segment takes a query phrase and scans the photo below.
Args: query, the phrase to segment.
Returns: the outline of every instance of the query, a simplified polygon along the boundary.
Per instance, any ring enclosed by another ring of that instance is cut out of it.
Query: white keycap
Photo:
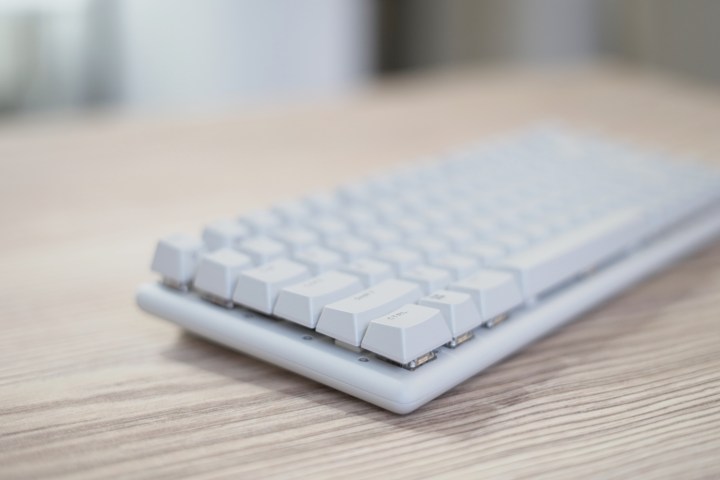
[[[256,264],[260,265],[284,256],[287,254],[287,249],[284,244],[268,237],[254,237],[239,243],[236,247],[237,250],[251,257]]]
[[[345,299],[329,304],[323,309],[316,327],[317,331],[347,344],[360,347],[361,340],[370,321],[383,315],[405,304],[417,301],[422,295],[420,288],[415,283],[391,279],[381,283]]]
[[[342,256],[344,261],[350,262],[368,255],[372,253],[374,249],[372,244],[368,242],[349,235],[344,235],[332,239],[326,242],[327,247],[337,252]]]
[[[453,202],[450,206],[453,216],[459,220],[458,225],[462,225],[463,229],[471,232],[475,238],[477,234],[471,226],[466,223],[469,219],[477,218],[480,213],[475,207],[471,205],[465,199],[465,203],[459,204]],[[458,190],[457,195],[459,198],[462,192]]]
[[[466,293],[471,296],[480,310],[483,321],[488,321],[508,311],[522,303],[523,299],[520,287],[513,273],[497,270],[484,269],[479,272],[458,282],[449,285],[448,289]]]
[[[237,279],[241,271],[252,267],[253,265],[251,258],[230,248],[224,248],[205,255],[200,260],[194,282],[194,287],[199,291],[209,294],[218,299],[229,301],[231,300],[236,285]]]
[[[463,255],[472,257],[476,259],[482,264],[493,262],[501,258],[504,254],[503,249],[483,242],[473,242],[460,249],[461,254]]]
[[[453,278],[448,270],[436,268],[425,265],[420,265],[412,269],[411,269],[400,276],[402,279],[418,283],[425,294],[428,294],[445,287],[453,281]]]
[[[362,342],[362,348],[366,349],[401,364],[406,364],[439,347],[448,342],[452,339],[452,335],[439,310],[425,306],[409,304],[370,322]]]
[[[275,205],[272,209],[272,211],[287,223],[294,224],[308,218],[311,213],[311,209],[305,204],[300,201],[288,201]]]
[[[378,248],[382,248],[400,244],[402,241],[402,236],[397,232],[384,226],[374,225],[376,226],[371,226],[358,231],[358,235],[365,240],[369,241]]]
[[[423,254],[425,260],[429,262],[439,258],[444,255],[450,253],[450,246],[444,241],[423,236],[415,239],[408,239],[408,246],[413,249],[418,251]]]
[[[359,183],[340,186],[337,190],[337,195],[350,203],[364,203],[371,199],[373,192],[371,186],[364,182],[363,183]]]
[[[384,281],[395,277],[395,273],[389,264],[375,260],[369,259],[359,259],[345,265],[340,266],[338,270],[357,276],[366,287],[372,286]]]
[[[314,218],[306,222],[307,227],[312,229],[315,231],[326,241],[340,235],[346,234],[349,230],[349,226],[344,222],[334,217],[329,217],[325,216],[325,217]]]
[[[433,226],[433,228],[441,228],[450,226],[454,220],[450,211],[439,207],[430,207],[420,213],[424,221]]]
[[[381,261],[388,263],[395,271],[396,275],[399,275],[421,264],[423,260],[421,253],[402,247],[388,247],[374,254],[373,257]]]
[[[485,238],[490,235],[501,230],[501,229],[496,221],[486,217],[481,217],[479,218],[471,218],[467,220],[467,226],[475,232],[475,234],[481,238]]]
[[[549,227],[542,222],[536,222],[523,225],[519,228],[519,232],[533,243],[536,243],[547,239],[551,236],[552,232],[552,228]]]
[[[401,233],[406,236],[413,236],[422,234],[428,231],[428,225],[421,221],[417,219],[407,217],[409,218],[402,218],[397,221],[393,222],[390,226]]]
[[[528,246],[529,240],[519,234],[511,233],[496,235],[488,239],[488,242],[507,252],[516,252]]]
[[[369,205],[383,222],[390,223],[397,219],[401,219],[406,217],[406,211],[399,205],[382,200],[383,201],[376,201],[369,204]]]
[[[414,191],[410,192],[404,191],[406,192],[399,192],[394,195],[394,199],[404,207],[408,212],[412,212],[412,216],[416,218],[416,213],[426,209],[429,201],[422,193]],[[403,180],[404,185],[408,183],[407,181]]]
[[[336,271],[331,271],[316,276],[297,284],[284,288],[280,292],[272,314],[310,328],[315,328],[321,311],[328,304],[340,300],[361,291],[364,287],[357,277]]]
[[[337,196],[328,192],[323,193],[319,193],[308,196],[304,199],[304,203],[310,207],[314,212],[321,213],[331,212],[340,209],[341,203]]]
[[[476,235],[471,231],[466,229],[455,227],[444,227],[438,229],[436,233],[438,237],[449,243],[455,248],[461,248],[476,241]]]
[[[545,291],[596,265],[603,260],[621,251],[624,246],[633,244],[642,233],[642,219],[640,210],[633,209],[612,214],[589,223],[584,227],[559,236],[548,242],[529,249],[500,261],[498,265],[515,271],[519,274],[524,293],[527,298],[532,298]]]
[[[203,243],[197,238],[191,235],[183,234],[175,234],[162,238],[157,244],[151,268],[155,272],[159,273],[167,281],[179,287],[185,287],[191,282],[195,274],[200,255],[203,250]]]
[[[293,256],[294,260],[307,266],[314,275],[317,275],[323,272],[334,270],[344,262],[340,254],[328,249],[320,247],[311,247],[301,251]]]
[[[574,224],[573,220],[567,215],[563,213],[552,213],[543,219],[543,222],[551,232],[564,232],[572,228]]]
[[[241,272],[238,278],[233,296],[233,300],[237,303],[266,314],[272,313],[273,307],[280,290],[287,286],[298,283],[310,277],[310,273],[307,267],[301,264],[284,259],[279,259],[259,267]]]
[[[250,228],[234,220],[220,220],[207,225],[203,231],[202,237],[208,250],[215,250],[226,247],[231,247],[244,239],[248,238],[251,234]]]
[[[429,262],[434,266],[448,270],[453,275],[454,279],[461,279],[471,275],[479,270],[480,266],[479,262],[473,257],[454,254],[448,254]]]
[[[282,225],[282,219],[276,214],[271,211],[259,210],[242,215],[238,220],[241,223],[247,226],[256,234],[264,234]]]
[[[316,245],[319,241],[319,235],[315,232],[306,228],[294,226],[295,227],[286,227],[275,230],[270,236],[275,239],[287,246],[291,253],[296,253],[311,246]]]
[[[342,214],[342,218],[353,228],[357,230],[376,223],[378,219],[371,209],[359,208],[353,208],[343,209]]]
[[[442,314],[454,338],[480,326],[483,322],[481,315],[475,303],[470,295],[465,293],[447,290],[440,290],[420,299],[419,304],[438,309]]]

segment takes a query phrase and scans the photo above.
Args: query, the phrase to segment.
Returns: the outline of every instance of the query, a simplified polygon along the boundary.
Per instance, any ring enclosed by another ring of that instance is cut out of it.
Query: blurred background
[[[693,76],[708,82],[720,82],[720,0],[707,0],[219,0],[0,0],[0,119],[6,121],[30,112],[63,112],[88,109],[189,110],[258,103],[273,103],[341,94],[381,77],[428,69],[450,68],[467,65],[528,64],[543,67],[585,63],[605,57]]]

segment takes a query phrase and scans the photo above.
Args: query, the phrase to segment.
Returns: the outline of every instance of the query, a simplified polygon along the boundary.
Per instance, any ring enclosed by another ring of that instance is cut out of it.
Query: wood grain
[[[700,252],[518,355],[467,382],[408,417],[397,416],[261,362],[197,339],[139,311],[132,300],[136,284],[151,278],[148,265],[155,238],[169,232],[197,229],[203,222],[349,180],[384,167],[544,119],[555,119],[652,146],[694,153],[708,161],[720,159],[720,96],[716,89],[609,65],[580,70],[549,73],[504,70],[460,72],[389,81],[349,98],[319,104],[247,110],[189,117],[138,117],[97,114],[59,121],[51,119],[0,126],[0,390],[0,477],[5,478],[333,478],[412,478],[438,476],[453,478],[720,478],[720,244]]]

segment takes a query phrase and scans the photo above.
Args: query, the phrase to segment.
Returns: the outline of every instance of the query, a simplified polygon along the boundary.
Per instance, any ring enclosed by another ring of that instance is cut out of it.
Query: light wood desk
[[[571,73],[535,74],[516,71],[471,72],[389,82],[345,101],[188,119],[87,117],[69,121],[0,126],[0,478],[64,478],[193,477],[197,478],[456,477],[573,478],[596,475],[605,478],[707,478],[720,476],[720,244],[699,253],[502,364],[465,383],[408,417],[396,416],[292,374],[190,336],[136,309],[133,297],[136,284],[152,278],[148,267],[155,239],[168,232],[198,229],[201,222],[343,182],[390,164],[424,155],[549,117],[652,145],[693,152],[720,161],[720,91],[687,82],[608,67]]]

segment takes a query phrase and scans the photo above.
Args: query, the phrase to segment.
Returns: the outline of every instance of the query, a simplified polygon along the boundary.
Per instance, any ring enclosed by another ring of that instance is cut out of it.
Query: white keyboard
[[[336,190],[205,225],[201,235],[175,234],[160,239],[151,265],[162,281],[139,287],[138,304],[144,309],[204,337],[275,364],[395,412],[407,413],[634,283],[713,239],[720,231],[720,174],[706,166],[672,160],[660,154],[565,130],[543,128],[497,139],[430,161],[417,162]]]

